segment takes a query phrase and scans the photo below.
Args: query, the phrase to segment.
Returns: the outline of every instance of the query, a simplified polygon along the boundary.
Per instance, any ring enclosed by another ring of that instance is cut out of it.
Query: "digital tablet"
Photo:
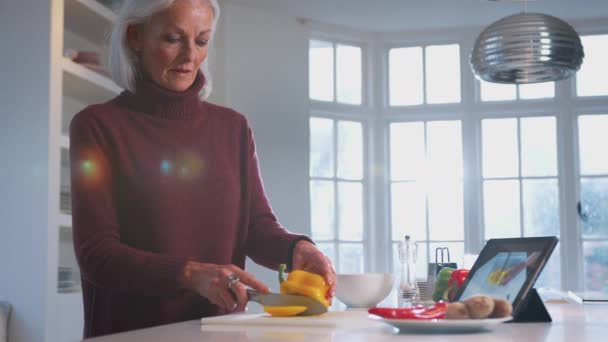
[[[533,237],[526,238],[490,239],[484,247],[469,273],[467,278],[456,296],[456,300],[464,300],[474,295],[481,294],[496,298],[504,299],[512,303],[514,318],[525,305],[529,293],[544,267],[558,242],[558,237]]]

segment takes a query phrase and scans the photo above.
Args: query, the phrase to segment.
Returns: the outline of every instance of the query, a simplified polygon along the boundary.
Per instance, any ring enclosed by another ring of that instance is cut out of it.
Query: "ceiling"
[[[486,0],[223,0],[230,3],[253,7],[317,21],[366,31],[383,32],[413,30],[423,30],[459,27],[485,26],[498,19],[524,10],[524,3],[519,0],[490,1]],[[530,0],[527,4],[529,12],[540,12],[556,16],[568,21],[592,18],[608,18],[608,0]]]

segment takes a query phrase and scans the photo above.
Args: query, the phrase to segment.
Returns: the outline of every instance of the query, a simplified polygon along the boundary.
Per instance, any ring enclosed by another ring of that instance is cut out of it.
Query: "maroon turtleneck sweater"
[[[81,271],[85,319],[84,336],[89,337],[193,319],[218,314],[218,308],[199,295],[179,288],[178,278],[186,261],[244,266],[247,255],[259,264],[275,269],[279,263],[287,262],[290,246],[303,237],[288,232],[278,223],[263,189],[252,133],[245,118],[236,111],[201,101],[198,94],[205,81],[200,72],[193,86],[184,92],[174,92],[161,88],[149,80],[139,81],[135,94],[126,92],[106,103],[87,107],[72,120],[70,131],[74,246]]]

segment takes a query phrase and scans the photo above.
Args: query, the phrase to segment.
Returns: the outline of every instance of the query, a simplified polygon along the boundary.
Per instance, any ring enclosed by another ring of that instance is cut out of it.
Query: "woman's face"
[[[201,64],[207,56],[208,50],[208,42],[210,38],[213,19],[213,10],[206,0],[177,0],[167,9],[153,16],[146,23],[130,26],[127,31],[127,36],[130,47],[138,56],[143,67],[143,71],[160,86],[173,91],[183,91],[189,88],[193,83]]]

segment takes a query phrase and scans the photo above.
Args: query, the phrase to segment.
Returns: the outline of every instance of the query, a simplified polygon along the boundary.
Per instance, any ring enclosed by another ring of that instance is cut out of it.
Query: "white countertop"
[[[195,320],[86,340],[100,342],[143,341],[149,342],[160,341],[178,342],[201,341],[243,342],[248,341],[313,341],[317,342],[342,341],[402,341],[406,340],[425,341],[445,341],[443,340],[472,342],[481,341],[573,341],[577,342],[592,341],[605,341],[608,337],[608,304],[547,304],[554,323],[514,323],[502,324],[493,331],[470,334],[442,335],[399,334],[396,329],[383,323],[368,319],[366,311],[350,311],[344,312],[358,323],[348,328],[343,326],[318,328],[312,327],[279,326],[223,325],[201,325],[200,320]]]

